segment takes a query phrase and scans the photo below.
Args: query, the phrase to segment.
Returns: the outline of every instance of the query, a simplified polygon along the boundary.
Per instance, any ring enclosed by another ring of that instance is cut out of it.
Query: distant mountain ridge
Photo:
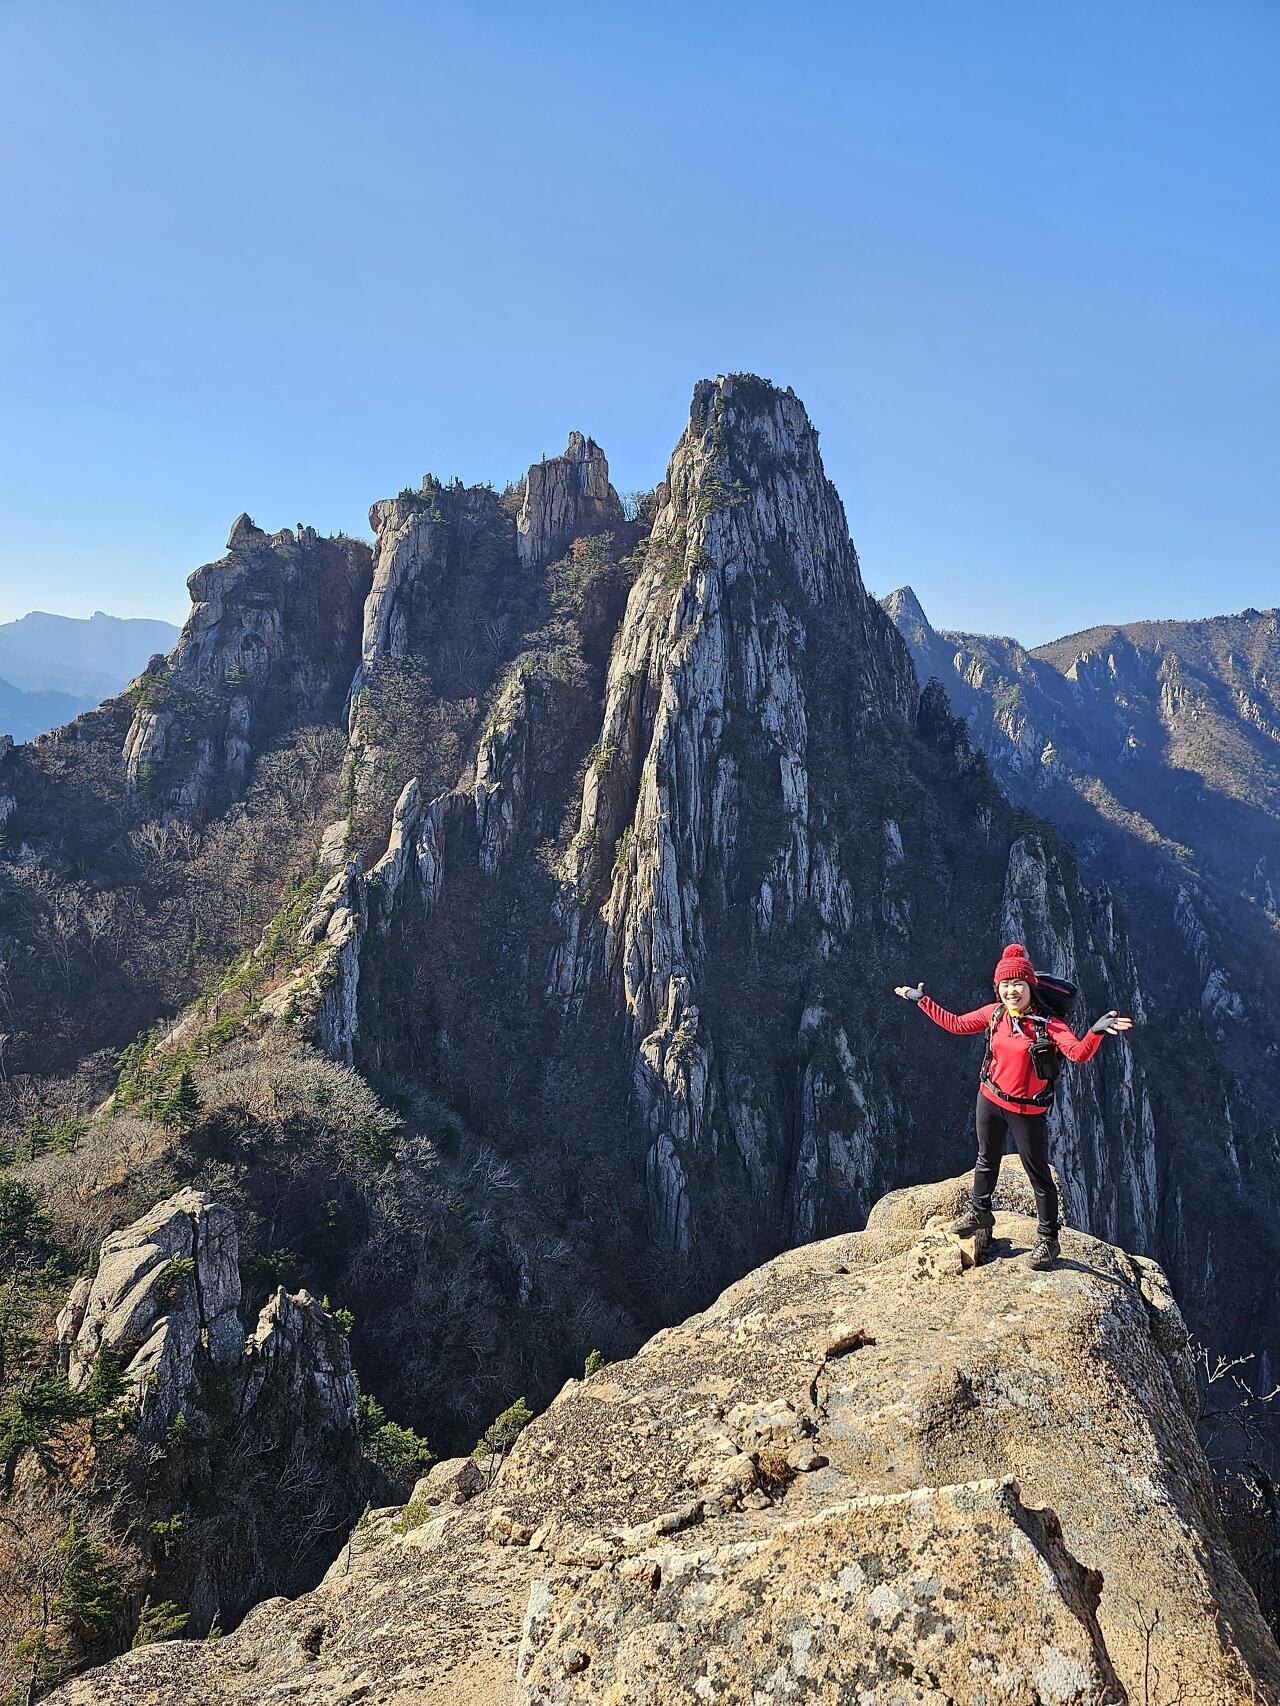
[[[1028,651],[1012,638],[933,629],[912,589],[904,586],[882,601],[911,650],[922,683],[936,675],[1004,782],[1028,802],[1070,792],[1088,801],[1090,811],[1192,863],[1275,918],[1280,918],[1280,868],[1274,868],[1280,841],[1280,610],[1254,610],[1191,621],[1148,621],[1092,627]],[[1096,823],[1072,821],[1068,832],[1085,839]]]
[[[95,704],[115,693],[143,669],[152,654],[168,652],[179,637],[179,627],[159,619],[121,618],[97,611],[89,618],[75,618],[34,610],[11,622],[0,624],[0,678],[26,693],[53,692],[70,695],[86,704]]]
[[[42,733],[66,723],[83,711],[92,707],[97,701],[80,695],[51,691],[28,692],[0,677],[0,737],[7,734],[20,743],[31,740]]]

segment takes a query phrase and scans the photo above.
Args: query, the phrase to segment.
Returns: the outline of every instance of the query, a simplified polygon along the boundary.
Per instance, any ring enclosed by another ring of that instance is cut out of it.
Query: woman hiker
[[[988,1032],[988,1052],[983,1064],[976,1109],[978,1155],[969,1205],[951,1225],[950,1231],[965,1236],[993,1228],[992,1196],[998,1177],[1006,1134],[1011,1135],[1034,1192],[1038,1215],[1038,1238],[1028,1260],[1031,1268],[1049,1269],[1060,1255],[1058,1197],[1047,1156],[1046,1123],[1058,1061],[1046,1077],[1035,1069],[1050,1062],[1043,1050],[1054,1050],[1074,1062],[1088,1061],[1101,1047],[1103,1037],[1131,1029],[1132,1020],[1111,1010],[1098,1019],[1081,1039],[1036,996],[1037,976],[1022,944],[1006,945],[993,976],[998,1000],[961,1015],[951,1013],[924,994],[923,984],[896,987],[896,995],[915,1002],[931,1020],[954,1035]]]

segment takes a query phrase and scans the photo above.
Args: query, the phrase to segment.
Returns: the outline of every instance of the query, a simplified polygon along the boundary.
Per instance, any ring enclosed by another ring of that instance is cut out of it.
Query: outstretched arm
[[[1118,1015],[1115,1010],[1111,1010],[1092,1025],[1083,1038],[1077,1036],[1064,1021],[1055,1018],[1049,1020],[1046,1028],[1050,1037],[1064,1056],[1074,1062],[1088,1061],[1100,1049],[1104,1035],[1114,1035],[1132,1027],[1132,1019]]]
[[[895,993],[901,997],[915,1002],[932,1021],[953,1034],[970,1034],[985,1030],[990,1020],[993,1004],[959,1015],[953,1014],[925,995],[922,982],[914,986],[896,986]]]
[[[935,1023],[952,1034],[965,1035],[984,1031],[988,1028],[995,1006],[994,1002],[957,1016],[925,995],[919,1004],[921,1010]]]

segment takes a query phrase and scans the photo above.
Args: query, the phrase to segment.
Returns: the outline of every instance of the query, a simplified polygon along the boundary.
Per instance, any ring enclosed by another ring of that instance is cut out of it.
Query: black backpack
[[[1078,993],[1076,986],[1068,980],[1037,972],[1032,997],[1044,1011],[1028,1014],[1036,1035],[1030,1050],[1031,1063],[1036,1075],[1046,1080],[1046,1089],[1029,1098],[1016,1097],[1000,1088],[989,1075],[992,1053],[991,1043],[994,1032],[1005,1010],[999,1003],[988,1027],[986,1049],[980,1075],[982,1083],[988,1085],[1007,1101],[1016,1102],[1025,1107],[1047,1108],[1052,1104],[1063,1057],[1047,1033],[1047,1018],[1051,1016],[1065,1021]]]
[[[1052,1016],[1066,1021],[1078,994],[1077,987],[1068,980],[1037,972],[1036,983],[1033,987],[1033,999],[1037,998]]]

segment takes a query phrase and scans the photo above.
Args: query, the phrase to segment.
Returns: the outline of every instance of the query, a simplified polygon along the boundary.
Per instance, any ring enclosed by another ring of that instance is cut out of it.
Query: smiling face
[[[1031,1002],[1031,989],[1029,983],[1023,979],[1001,980],[997,992],[1000,1000],[1011,1013],[1023,1013],[1029,1009]]]

